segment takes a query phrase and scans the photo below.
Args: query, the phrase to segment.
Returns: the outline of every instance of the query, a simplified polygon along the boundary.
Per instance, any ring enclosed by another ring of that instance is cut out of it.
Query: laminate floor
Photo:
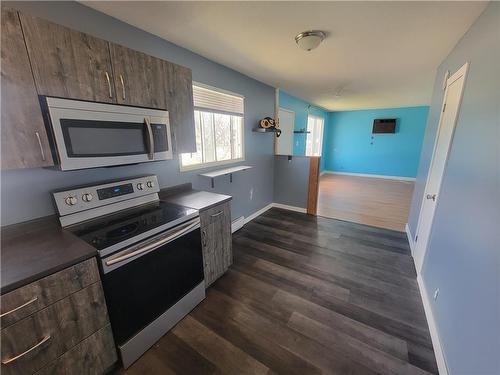
[[[344,220],[393,230],[404,231],[407,223],[414,183],[410,181],[404,181],[366,177],[326,174],[320,177],[317,214],[321,216]]]
[[[207,290],[206,299],[128,369],[118,373],[135,374],[322,374],[418,374],[437,373],[436,363],[407,241],[403,233],[336,220],[302,214],[273,208],[246,225],[233,236],[234,263],[230,270]]]

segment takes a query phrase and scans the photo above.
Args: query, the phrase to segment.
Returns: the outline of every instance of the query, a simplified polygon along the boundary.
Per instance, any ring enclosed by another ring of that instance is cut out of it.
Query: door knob
[[[426,197],[426,199],[435,201],[436,200],[436,196],[438,195],[434,194],[427,194]]]

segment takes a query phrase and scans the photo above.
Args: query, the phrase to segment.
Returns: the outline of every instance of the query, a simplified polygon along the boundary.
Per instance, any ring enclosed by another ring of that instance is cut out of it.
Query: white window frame
[[[322,157],[323,145],[325,126],[325,121],[324,117],[316,115],[310,114],[308,114],[306,128],[307,131],[309,128],[309,118],[310,118],[314,119],[315,123],[319,118],[322,122],[322,128],[320,140],[320,146],[319,155],[308,155],[307,152],[307,138],[313,134],[311,133],[307,133],[306,136],[306,147],[305,152],[306,156],[317,157]]]
[[[218,92],[239,97],[243,99],[243,115],[239,116],[242,120],[242,137],[241,141],[242,145],[242,157],[237,159],[233,159],[218,161],[209,162],[191,165],[183,166],[182,163],[182,154],[179,154],[179,167],[181,172],[185,172],[204,169],[238,163],[245,161],[245,114],[244,101],[245,97],[243,95],[208,85],[201,83],[193,81],[193,86],[197,86]],[[194,106],[194,111],[198,111],[232,115],[236,116],[235,114],[227,113],[207,108],[198,107]]]

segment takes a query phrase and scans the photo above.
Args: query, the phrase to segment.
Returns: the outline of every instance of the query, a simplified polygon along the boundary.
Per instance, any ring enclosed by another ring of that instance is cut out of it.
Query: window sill
[[[180,172],[189,172],[201,170],[216,167],[222,166],[239,163],[245,161],[245,158],[241,158],[239,159],[232,159],[223,161],[211,162],[212,163],[199,164],[188,166],[184,166],[180,165]]]

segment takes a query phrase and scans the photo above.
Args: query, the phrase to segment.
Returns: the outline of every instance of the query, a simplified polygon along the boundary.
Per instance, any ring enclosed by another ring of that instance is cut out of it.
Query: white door
[[[288,110],[281,108],[279,110],[279,127],[282,132],[280,136],[276,140],[275,153],[278,155],[293,155],[294,124],[295,114],[293,111]]]
[[[468,67],[468,62],[447,80],[442,109],[432,158],[430,166],[417,228],[414,257],[418,274],[420,273],[423,264],[432,227],[435,210],[439,200],[439,196],[442,179],[452,141],[455,125],[457,121],[466,75]]]

